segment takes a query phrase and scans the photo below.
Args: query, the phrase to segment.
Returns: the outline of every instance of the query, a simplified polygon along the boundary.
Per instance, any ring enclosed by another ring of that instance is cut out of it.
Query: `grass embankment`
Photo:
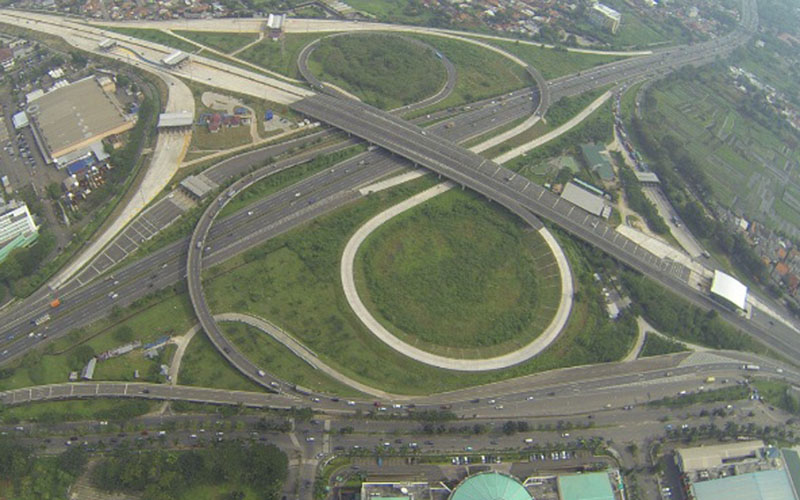
[[[71,421],[98,420],[124,421],[148,413],[153,410],[158,403],[144,400],[94,399],[92,400],[78,400],[39,402],[4,408],[0,408],[0,420],[5,424],[14,424],[22,422],[36,422],[46,424],[54,424]]]
[[[204,31],[173,30],[174,33],[189,39],[197,43],[227,54],[232,52],[258,39],[258,34],[254,33],[208,32]]]
[[[193,337],[184,354],[178,377],[178,384],[185,385],[216,388],[223,389],[249,391],[263,391],[264,389],[233,368],[216,349],[204,333],[200,332]]]
[[[330,365],[354,379],[385,390],[413,394],[443,391],[504,379],[553,368],[622,358],[635,338],[636,323],[626,319],[613,323],[607,320],[600,291],[590,276],[594,269],[582,255],[579,248],[567,240],[563,241],[580,289],[566,330],[556,342],[539,357],[506,370],[479,374],[466,374],[436,369],[411,360],[395,352],[368,332],[353,314],[343,296],[339,274],[341,252],[351,234],[370,217],[409,196],[431,186],[434,181],[426,177],[384,192],[372,194],[365,199],[336,211],[213,268],[205,273],[205,287],[212,310],[216,312],[244,312],[268,319],[295,337]]]
[[[192,53],[201,50],[199,46],[181,39],[163,31],[155,29],[100,26],[102,29],[145,40],[164,45],[182,51]]]
[[[685,351],[688,350],[687,346],[679,342],[656,335],[648,332],[645,337],[644,343],[640,352],[639,357],[646,357]]]
[[[470,37],[492,45],[516,56],[539,71],[542,75],[547,80],[589,69],[595,66],[622,59],[625,57],[570,52],[562,48],[547,48],[517,41],[505,41],[475,37]]]
[[[363,395],[322,373],[298,358],[287,348],[264,332],[256,328],[246,324],[231,322],[222,323],[222,328],[227,337],[240,351],[247,354],[248,358],[257,364],[267,372],[275,374],[285,381],[321,392],[343,396],[356,396]]]
[[[737,385],[733,385],[724,388],[708,390],[670,397],[648,402],[647,405],[655,407],[680,408],[702,403],[725,402],[736,401],[746,399],[750,393],[748,387]]]
[[[297,68],[297,58],[302,48],[312,41],[332,33],[286,33],[279,41],[275,42],[269,39],[265,39],[237,54],[238,58],[257,65],[269,70],[297,79],[302,79]]]
[[[43,351],[33,351],[0,373],[0,389],[6,389],[46,384],[67,382],[70,371],[79,371],[91,357],[134,340],[139,340],[146,343],[166,335],[182,335],[194,324],[194,317],[188,299],[184,294],[176,295],[170,288],[147,298],[138,300],[134,306],[125,310],[115,309],[109,317],[94,323],[86,328],[80,329],[54,341]],[[169,363],[170,353],[162,350],[161,355],[153,360],[145,358],[140,348],[125,355],[97,363],[95,380],[134,381],[134,370],[139,370],[140,380],[153,382],[164,381],[159,374],[160,363]],[[99,300],[112,300],[105,297]]]
[[[399,36],[387,34],[353,34],[323,39],[310,57],[309,68],[321,81],[328,81],[352,93],[368,103],[382,109],[392,109],[416,102],[435,94],[445,82],[446,72],[441,62],[432,50],[415,44]]]
[[[456,68],[456,85],[448,98],[427,109],[420,111],[417,115],[464,104],[498,95],[532,85],[532,80],[525,69],[508,58],[502,57],[489,49],[458,40],[426,35],[408,34],[424,41],[434,47],[449,59]]]
[[[605,88],[591,91],[572,97],[563,97],[549,107],[544,120],[540,120],[533,126],[503,142],[492,147],[482,153],[486,157],[493,158],[521,145],[528,143],[559,127],[577,115],[605,92]],[[610,114],[607,106],[603,105],[585,119],[583,123],[576,125],[575,129],[567,133],[579,131],[583,124],[597,118],[595,114],[602,110]],[[610,127],[610,116],[608,121]]]
[[[356,265],[362,299],[388,329],[406,341],[426,350],[453,357],[488,357],[515,350],[536,338],[550,322],[559,303],[560,287],[558,269],[553,255],[540,235],[527,229],[520,220],[496,205],[484,203],[476,194],[452,190],[391,220],[372,233],[359,250]]]

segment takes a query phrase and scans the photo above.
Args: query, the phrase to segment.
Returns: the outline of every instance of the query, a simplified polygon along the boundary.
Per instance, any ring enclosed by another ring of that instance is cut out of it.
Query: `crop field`
[[[694,157],[704,159],[702,163],[711,182],[715,199],[723,205],[761,220],[774,229],[782,230],[789,234],[800,235],[800,150],[787,148],[776,135],[753,120],[742,116],[736,108],[738,101],[744,98],[742,93],[715,79],[712,89],[697,83],[680,81],[661,84],[652,90],[657,101],[657,112],[664,118],[668,128],[682,140],[686,148]]]
[[[230,53],[258,39],[257,33],[241,33],[194,31],[174,30],[173,33],[184,37],[193,40],[193,41],[224,53]]]
[[[360,248],[356,264],[360,296],[383,325],[397,336],[421,349],[452,357],[490,357],[517,349],[535,339],[549,323],[559,303],[560,287],[558,269],[553,255],[540,235],[527,229],[520,221],[495,205],[487,205],[475,194],[451,190],[422,205],[396,217],[374,232]]]

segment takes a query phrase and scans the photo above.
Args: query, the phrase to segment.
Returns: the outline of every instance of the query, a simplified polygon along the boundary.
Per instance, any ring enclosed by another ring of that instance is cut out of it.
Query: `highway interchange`
[[[54,312],[45,329],[31,327],[29,320],[47,311],[43,298],[35,307],[15,308],[8,316],[10,326],[0,346],[4,349],[0,364],[17,357],[43,340],[44,335],[58,336],[106,315],[114,304],[125,305],[156,290],[169,286],[185,277],[184,256],[199,270],[199,257],[204,257],[204,265],[212,265],[359,197],[356,188],[397,171],[408,163],[375,150],[307,179],[229,217],[217,225],[199,225],[195,235],[209,233],[191,244],[183,239],[114,272],[113,278],[97,280],[87,286],[77,286],[74,282],[61,292],[66,307]],[[530,113],[541,105],[537,91],[524,90],[513,93],[498,103],[486,103],[452,119],[454,127],[447,129],[441,121],[426,133],[389,115],[357,103],[347,103],[322,96],[312,97],[297,106],[310,114],[326,112],[343,105],[346,111],[367,114],[366,126],[381,121],[392,142],[364,132],[359,134],[434,169],[440,168],[423,155],[417,157],[413,151],[425,142],[429,150],[425,153],[445,165],[453,158],[462,158],[466,164],[475,163],[477,169],[489,163],[454,146],[444,139],[455,141],[474,136]],[[521,178],[498,167],[489,175],[484,174],[480,181],[491,184],[490,198],[502,203],[534,225],[538,223],[534,212],[555,221],[603,248],[618,253],[617,257],[637,268],[656,272],[658,280],[682,287],[683,271],[673,265],[664,265],[642,249],[622,243],[622,254],[603,238],[607,229],[584,215],[570,219],[554,211],[559,200],[554,200],[548,213],[541,205],[531,208],[530,197],[519,197],[520,192],[536,189]],[[683,64],[701,64],[730,49],[747,37],[745,33],[737,32],[689,50],[684,47],[664,50],[656,54],[608,64],[547,83],[552,99],[636,78],[664,73]],[[343,148],[335,144],[278,161],[258,175],[266,175],[309,160],[318,154]],[[231,349],[229,360],[254,379],[256,368],[244,357],[230,359],[238,353]],[[445,174],[481,192],[482,185],[468,183],[471,179],[452,169]],[[342,122],[334,115],[326,115],[325,120],[347,129],[354,124]],[[249,166],[247,155],[231,160],[230,165]],[[789,350],[781,350],[794,354],[791,345],[781,346],[781,339],[771,337],[770,341]],[[405,149],[398,151],[392,143],[406,139]],[[111,292],[119,293],[121,299],[112,303],[107,299]],[[702,295],[695,301],[708,308],[709,300]],[[202,294],[201,288],[193,289],[190,277],[189,293]],[[718,369],[735,370],[738,361]],[[275,379],[262,379],[261,384],[282,383]],[[201,240],[203,251],[192,252]],[[413,142],[409,144],[404,134],[413,134]],[[546,195],[539,188],[537,201]],[[666,268],[668,277],[659,276]],[[302,108],[310,103],[319,107]],[[216,211],[212,203],[209,214]],[[728,318],[741,323],[741,318]],[[676,277],[669,274],[674,268]],[[224,353],[224,344],[218,345]]]

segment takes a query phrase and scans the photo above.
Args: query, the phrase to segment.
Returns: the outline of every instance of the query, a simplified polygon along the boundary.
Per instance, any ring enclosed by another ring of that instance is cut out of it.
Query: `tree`
[[[112,336],[116,341],[121,342],[128,342],[132,341],[134,336],[134,332],[132,328],[128,325],[123,325],[115,330]]]
[[[86,465],[88,459],[86,450],[82,447],[74,446],[67,449],[66,451],[59,455],[57,461],[59,469],[73,476],[79,476],[83,471]]]

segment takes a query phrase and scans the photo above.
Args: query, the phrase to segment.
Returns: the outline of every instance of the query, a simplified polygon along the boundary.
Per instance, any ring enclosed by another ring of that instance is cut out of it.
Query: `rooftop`
[[[570,181],[564,188],[561,197],[567,201],[574,204],[590,213],[600,216],[606,204],[603,198],[585,189]]]
[[[183,127],[192,125],[194,119],[193,114],[187,111],[178,111],[180,112],[160,113],[157,128],[174,127]]]
[[[597,472],[595,473],[587,473],[576,475],[566,475],[558,477],[558,484],[561,500],[615,500],[615,496],[611,484],[608,473],[604,472]]]
[[[745,285],[733,277],[719,270],[715,270],[710,291],[712,294],[722,298],[733,304],[740,309],[745,309],[748,289]]]
[[[692,487],[696,500],[716,500],[720,499],[731,500],[796,500],[794,495],[786,472],[782,470],[768,470],[693,483]]]
[[[601,3],[595,3],[593,7],[596,10],[602,13],[607,16],[616,20],[621,20],[621,14],[617,11],[610,7]]]
[[[487,472],[474,475],[462,481],[450,495],[450,500],[531,500],[531,496],[517,479],[510,476],[495,472]]]
[[[681,462],[681,466],[684,472],[688,472],[701,469],[709,469],[721,466],[725,463],[736,461],[749,456],[757,457],[760,451],[764,446],[763,442],[756,440],[745,441],[728,443],[716,445],[695,447],[676,450]]]
[[[111,96],[105,93],[93,77],[89,77],[52,91],[38,98],[28,109],[28,114],[39,130],[50,153],[55,157],[59,156],[82,144],[87,145],[113,133],[119,133],[133,126],[132,122],[127,121],[118,105]]]

